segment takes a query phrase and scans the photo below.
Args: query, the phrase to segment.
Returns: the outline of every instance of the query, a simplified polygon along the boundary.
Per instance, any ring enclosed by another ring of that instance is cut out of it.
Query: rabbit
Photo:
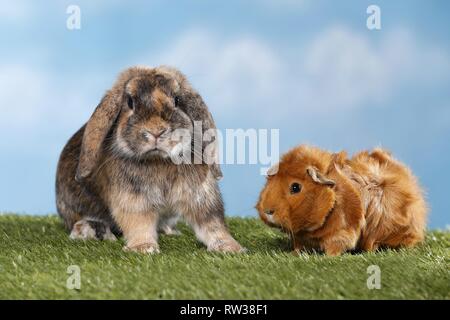
[[[311,249],[321,251],[330,256],[337,256],[348,251],[373,251],[381,247],[388,248],[411,247],[421,242],[424,238],[428,208],[421,188],[416,178],[406,166],[393,158],[389,152],[379,148],[358,153],[349,159],[346,152],[331,153],[312,146],[302,145],[291,150],[283,156],[278,164],[269,170],[265,186],[261,192],[256,207],[260,217],[267,225],[278,228],[288,233],[292,240],[294,252]]]
[[[56,203],[58,212],[73,239],[99,239],[114,240],[123,235],[126,243],[124,249],[144,253],[159,253],[158,233],[178,234],[175,225],[180,217],[192,226],[197,237],[210,251],[237,252],[245,251],[230,234],[225,223],[223,202],[217,181],[223,175],[217,163],[207,163],[200,158],[200,163],[174,162],[174,157],[191,148],[194,138],[181,146],[173,135],[178,129],[191,134],[195,130],[194,121],[201,121],[203,132],[215,129],[215,123],[203,100],[180,71],[171,67],[162,66],[158,67],[131,67],[120,74],[111,89],[107,91],[87,123],[76,132],[64,147],[58,163],[56,181]],[[201,144],[202,153],[207,146]]]

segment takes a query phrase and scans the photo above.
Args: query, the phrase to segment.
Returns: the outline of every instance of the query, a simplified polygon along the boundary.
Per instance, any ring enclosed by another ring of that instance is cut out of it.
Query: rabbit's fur
[[[175,69],[167,67],[148,68],[144,67],[132,67],[121,73],[113,87],[105,95],[89,120],[69,141],[62,152],[57,169],[56,188],[57,208],[73,238],[115,239],[115,235],[123,234],[126,241],[126,249],[142,252],[158,252],[158,230],[171,234],[178,233],[174,228],[179,215],[193,227],[197,237],[212,251],[242,251],[241,247],[228,232],[224,219],[224,208],[217,180],[222,175],[218,164],[203,163],[195,164],[175,164],[170,156],[181,151],[171,136],[175,129],[184,129],[192,133],[194,129],[193,121],[202,121],[203,130],[215,129],[214,121],[201,97],[190,85],[184,76]]]
[[[357,250],[371,251],[381,247],[397,248],[403,246],[408,247],[413,246],[423,240],[426,226],[427,207],[423,193],[415,177],[407,167],[395,159],[386,151],[378,148],[371,151],[360,152],[349,160],[345,152],[333,154],[314,147],[302,145],[293,149],[283,156],[279,164],[269,172],[266,184],[261,193],[256,207],[262,220],[268,225],[280,228],[289,233],[293,242],[294,250],[311,249],[323,251],[328,255],[338,255],[346,251]]]

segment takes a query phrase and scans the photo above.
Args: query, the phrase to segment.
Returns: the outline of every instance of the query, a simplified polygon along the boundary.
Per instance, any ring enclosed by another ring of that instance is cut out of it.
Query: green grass
[[[191,231],[183,225],[181,236],[162,236],[160,242],[162,253],[154,256],[122,252],[123,241],[111,242],[90,241],[80,242],[69,240],[57,216],[35,217],[11,215],[0,215],[0,299],[381,299],[450,299],[450,280],[449,263],[450,233],[435,231],[429,233],[424,244],[414,249],[388,250],[374,253],[348,254],[334,258],[312,253],[295,256],[290,253],[286,236],[265,226],[256,219],[233,218],[228,220],[231,231],[240,242],[249,249],[249,253],[234,255],[210,253],[196,241]],[[67,268],[71,265],[78,265],[81,270],[81,290],[66,289]],[[378,265],[381,270],[381,290],[368,290],[366,283],[368,276],[367,267],[371,265]]]

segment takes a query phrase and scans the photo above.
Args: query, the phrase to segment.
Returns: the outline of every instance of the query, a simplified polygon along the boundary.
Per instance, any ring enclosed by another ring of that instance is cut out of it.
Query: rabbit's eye
[[[295,194],[300,192],[302,187],[301,186],[300,184],[295,182],[296,183],[292,183],[290,187],[290,192],[291,194]]]
[[[127,103],[128,107],[132,110],[134,109],[134,103],[132,98],[129,94],[127,97]]]
[[[180,99],[177,95],[174,99],[175,106],[179,106],[180,102]]]

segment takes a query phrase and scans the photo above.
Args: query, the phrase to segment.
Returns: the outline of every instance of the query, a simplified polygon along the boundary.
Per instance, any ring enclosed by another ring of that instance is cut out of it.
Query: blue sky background
[[[220,128],[280,128],[280,152],[301,143],[309,143],[333,150],[346,149],[350,152],[379,145],[389,148],[412,168],[427,191],[431,208],[430,227],[443,228],[450,223],[449,183],[450,179],[450,1],[319,1],[315,0],[207,1],[45,1],[20,1],[0,1],[0,211],[34,214],[54,213],[54,176],[59,153],[68,139],[88,118],[103,94],[123,68],[137,64],[151,65],[170,64],[180,68],[204,97]],[[221,184],[228,215],[257,215],[253,207],[264,182],[257,165],[225,165]],[[366,9],[371,3],[381,7],[382,30],[372,32],[366,28]],[[66,29],[66,9],[71,3],[81,7],[81,30]]]

